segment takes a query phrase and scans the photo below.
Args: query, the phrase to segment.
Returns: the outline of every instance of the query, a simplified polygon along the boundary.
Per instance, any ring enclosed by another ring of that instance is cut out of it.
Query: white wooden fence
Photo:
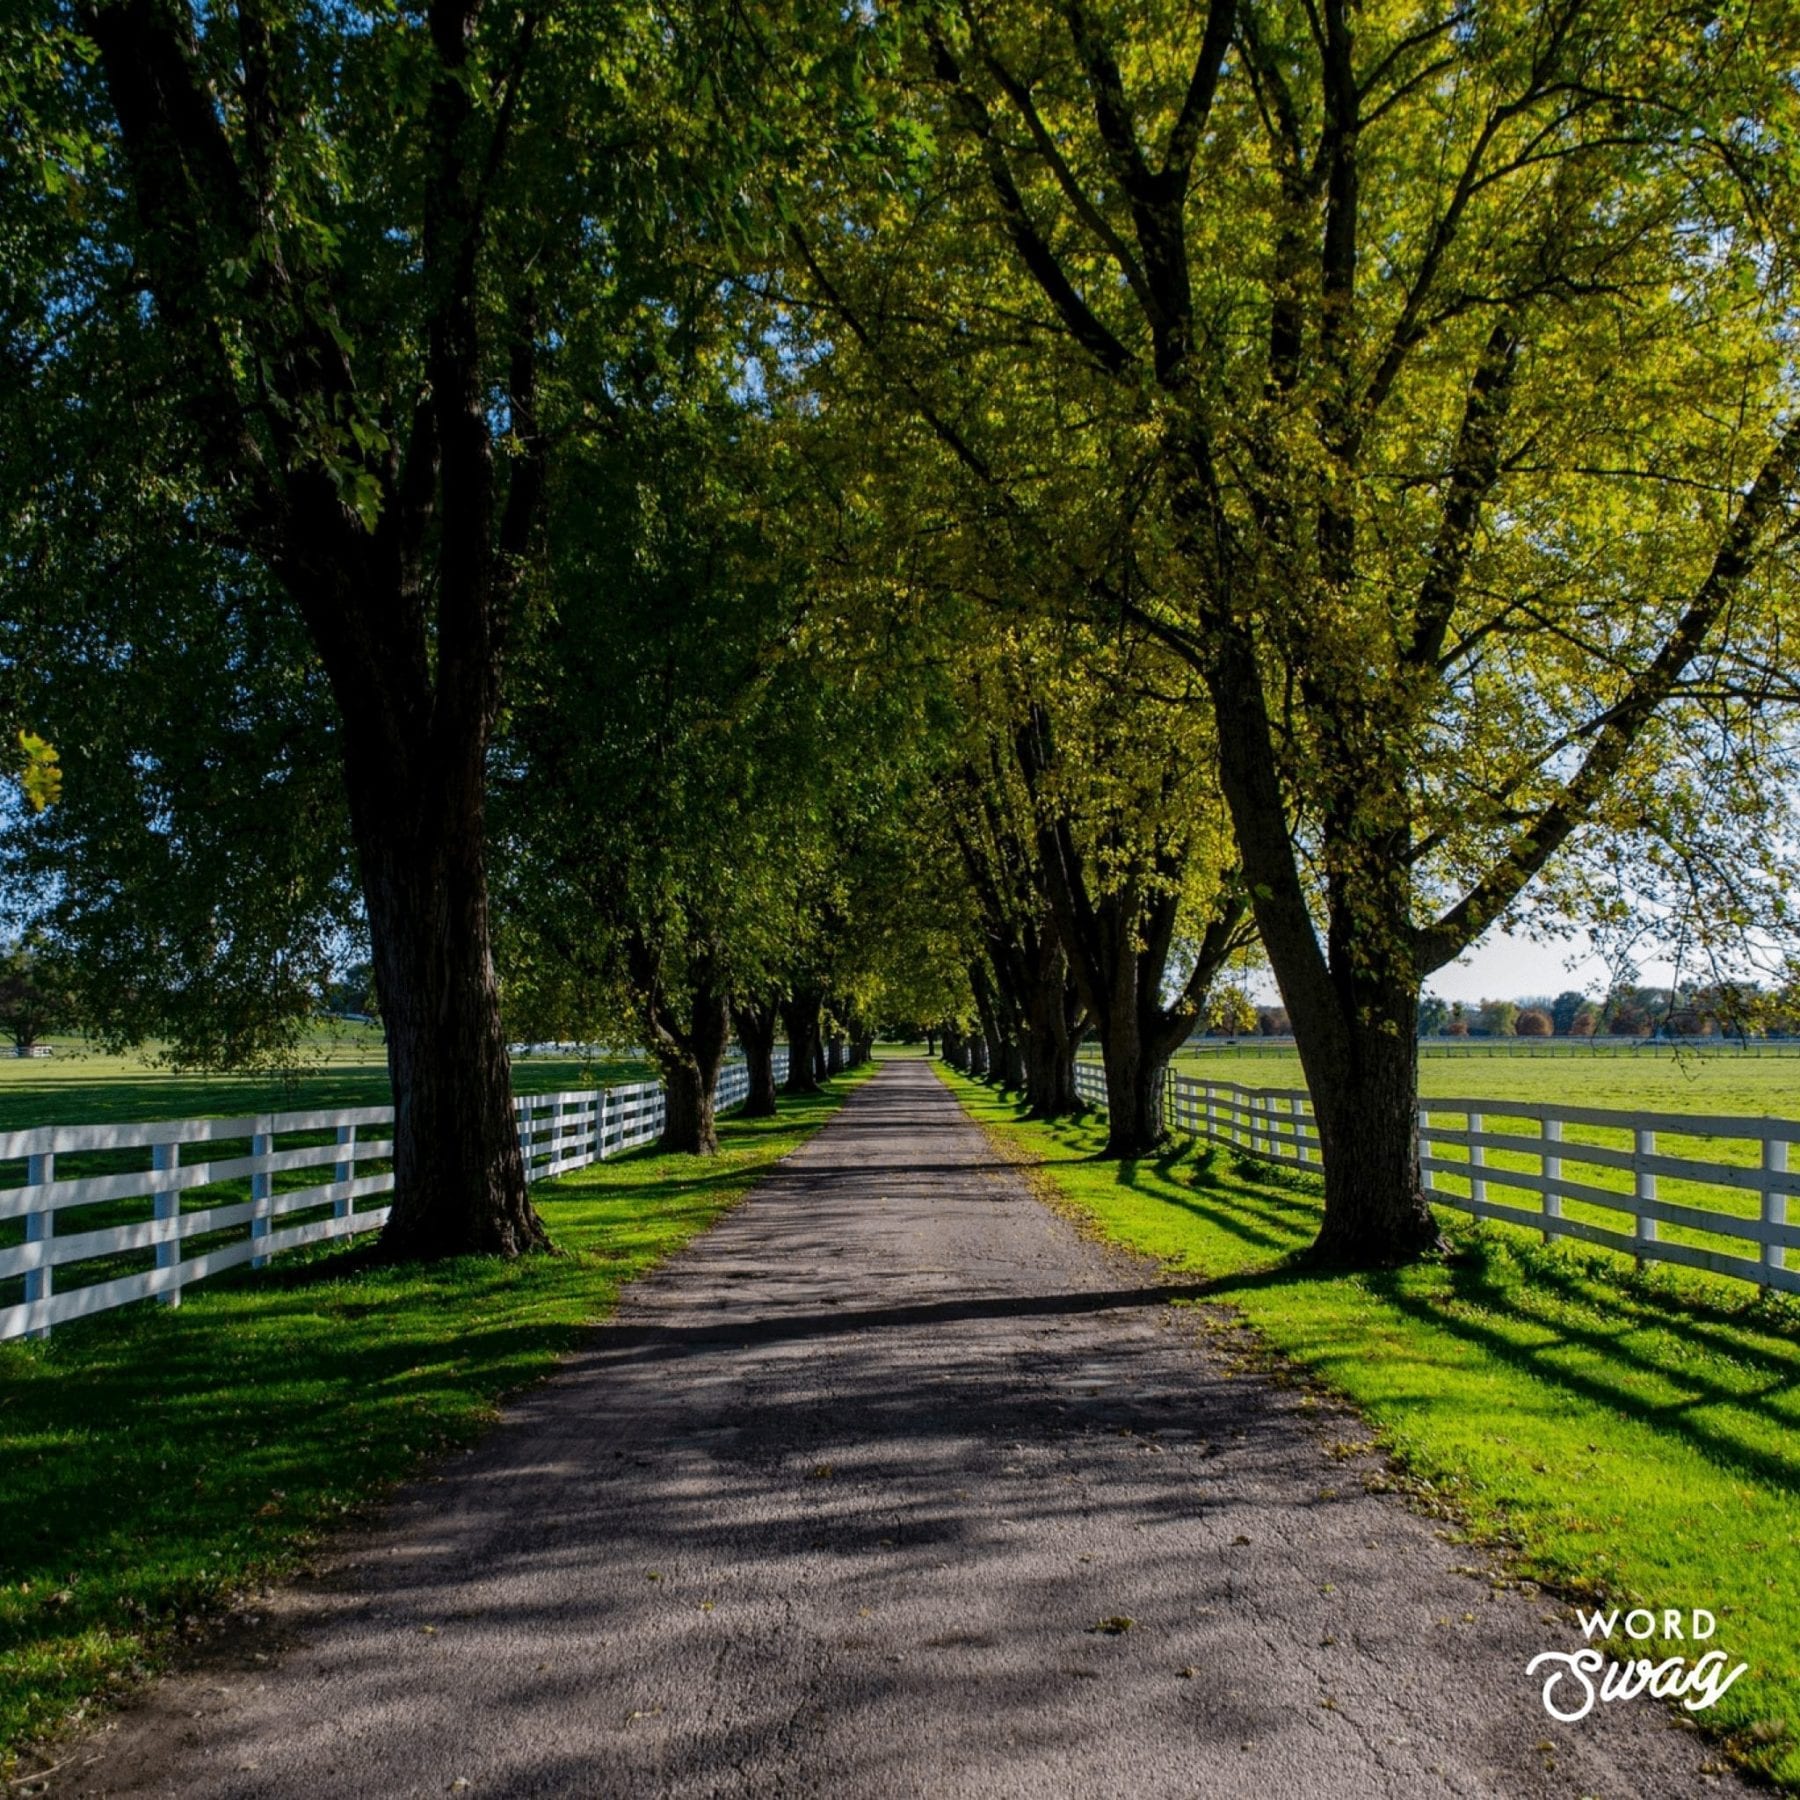
[[[0,1307],[0,1339],[47,1335],[53,1325],[151,1297],[178,1306],[184,1287],[245,1262],[256,1268],[285,1251],[377,1229],[386,1221],[392,1185],[392,1107],[367,1107],[225,1119],[51,1127],[0,1134],[0,1165],[22,1165],[23,1183],[0,1187],[0,1231],[22,1218],[24,1239],[0,1250],[0,1283],[22,1282],[22,1297]],[[550,1179],[658,1139],[664,1125],[665,1096],[660,1083],[647,1082],[513,1099],[528,1180]],[[735,1060],[722,1068],[714,1102],[720,1112],[741,1104],[749,1092],[747,1065]],[[775,1052],[777,1081],[786,1078],[787,1050]]]
[[[1418,1102],[1423,1181],[1433,1200],[1476,1216],[1526,1227],[1550,1239],[1574,1238],[1648,1262],[1676,1263],[1794,1293],[1800,1288],[1800,1225],[1788,1218],[1790,1199],[1800,1194],[1800,1168],[1792,1167],[1800,1122],[1770,1117],[1636,1113],[1495,1099],[1431,1098]],[[1165,1089],[1165,1117],[1173,1128],[1275,1164],[1317,1172],[1322,1167],[1318,1131],[1305,1091],[1252,1089],[1170,1072]],[[1107,1106],[1102,1066],[1090,1057],[1076,1062],[1076,1090],[1090,1105]]]

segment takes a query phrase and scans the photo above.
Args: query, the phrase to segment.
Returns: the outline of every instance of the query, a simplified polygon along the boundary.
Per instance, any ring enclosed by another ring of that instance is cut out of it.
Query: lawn
[[[179,1311],[145,1305],[60,1327],[48,1341],[0,1343],[0,1775],[21,1742],[68,1719],[120,1680],[155,1665],[181,1633],[206,1623],[238,1589],[293,1572],[331,1527],[442,1450],[478,1435],[504,1394],[547,1374],[585,1326],[609,1313],[622,1286],[703,1230],[839,1106],[853,1075],[816,1098],[786,1099],[776,1121],[723,1120],[718,1160],[636,1153],[539,1187],[535,1195],[560,1254],[507,1264],[475,1260],[330,1278],[329,1260],[304,1284],[242,1271],[190,1295]],[[220,1112],[238,1103],[185,1088],[172,1111]]]
[[[1033,1124],[983,1083],[947,1076],[972,1113],[1015,1151],[1037,1161],[1054,1194],[1092,1228],[1203,1282],[1251,1329],[1233,1334],[1262,1354],[1273,1353],[1347,1398],[1370,1420],[1416,1493],[1452,1509],[1477,1539],[1511,1548],[1515,1571],[1569,1596],[1714,1611],[1720,1621],[1716,1644],[1751,1667],[1707,1718],[1741,1761],[1797,1789],[1800,1781],[1800,1308],[1738,1284],[1701,1288],[1680,1272],[1657,1269],[1637,1278],[1607,1257],[1538,1246],[1523,1233],[1439,1213],[1456,1254],[1397,1272],[1327,1279],[1292,1264],[1317,1227],[1318,1183],[1183,1142],[1163,1158],[1116,1164],[1099,1159],[1102,1136],[1092,1123]],[[1493,1083],[1540,1072],[1496,1063],[1455,1073]],[[1631,1104],[1618,1090],[1596,1104]]]

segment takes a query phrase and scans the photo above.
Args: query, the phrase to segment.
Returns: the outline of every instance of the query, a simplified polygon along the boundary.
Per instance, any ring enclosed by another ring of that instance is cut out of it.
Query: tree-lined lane
[[[1547,1603],[1455,1572],[1467,1554],[1391,1499],[1366,1493],[1352,1425],[1228,1365],[1144,1264],[1099,1249],[1038,1203],[922,1062],[901,1062],[855,1095],[840,1118],[709,1236],[645,1284],[563,1376],[527,1398],[481,1448],[416,1489],[316,1594],[276,1606],[298,1643],[274,1660],[167,1682],[108,1736],[80,1791],[217,1795],[502,1793],[924,1795],[1686,1794],[1717,1791],[1697,1743],[1646,1702],[1614,1707],[1572,1729],[1551,1724],[1524,1669],[1532,1654],[1580,1641]]]

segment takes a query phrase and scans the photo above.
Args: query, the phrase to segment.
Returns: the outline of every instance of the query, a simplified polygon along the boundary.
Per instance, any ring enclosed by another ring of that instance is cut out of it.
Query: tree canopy
[[[804,1084],[819,1046],[887,1024],[938,1027],[1046,1114],[1074,1108],[1074,1049],[1088,1035],[1105,1060],[1112,1151],[1136,1155],[1162,1135],[1161,1069],[1189,1031],[1255,1023],[1233,971],[1251,953],[1273,969],[1317,1109],[1327,1180],[1320,1255],[1366,1265],[1430,1245],[1413,1125],[1421,984],[1494,927],[1678,937],[1720,983],[1792,977],[1799,419],[1793,362],[1800,26],[1786,9],[1524,0],[1479,9],[1411,0],[1210,0],[1200,8],[983,0],[845,9],[796,0],[344,9],[153,0],[42,1],[29,28],[0,35],[0,97],[19,180],[3,192],[0,718],[12,795],[0,818],[11,928],[35,928],[88,1029],[218,1063],[286,1054],[335,977],[366,957],[386,1025],[401,1124],[394,1255],[535,1245],[507,1104],[506,1036],[629,1035],[662,1065],[686,1147],[709,1147],[711,1083],[733,1029],[760,1067],[783,1029]]]

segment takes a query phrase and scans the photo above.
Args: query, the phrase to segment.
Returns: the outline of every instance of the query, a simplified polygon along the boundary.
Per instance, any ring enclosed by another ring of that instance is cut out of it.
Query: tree
[[[37,948],[21,939],[0,954],[0,1027],[21,1053],[35,1046],[43,1037],[66,1022],[68,1012],[66,998]]]
[[[1523,1008],[1519,1012],[1514,1023],[1514,1033],[1519,1037],[1549,1038],[1553,1032],[1552,1022],[1548,1014],[1538,1008]]]
[[[1590,1007],[1587,996],[1575,990],[1566,990],[1556,996],[1549,1007],[1555,1036],[1571,1035],[1575,1018]]]
[[[954,846],[968,880],[995,989],[1019,1045],[1024,1091],[1033,1118],[1063,1118],[1082,1110],[1074,1079],[1074,1055],[1088,1020],[1029,849],[1029,813],[1021,825],[1019,798],[1008,777],[1011,765],[991,742],[985,771],[971,759],[942,781],[938,793],[946,835]],[[962,1041],[961,1020],[944,1020],[947,1059]]]
[[[1780,557],[1800,455],[1784,334],[1794,274],[1783,162],[1797,99],[1757,29],[1699,34],[1618,0],[1540,0],[1481,15],[1219,0],[1193,13],[1103,10],[1078,0],[1051,15],[1021,4],[922,12],[903,40],[853,11],[840,24],[905,75],[904,127],[875,112],[864,139],[895,173],[880,187],[816,178],[800,262],[821,302],[1020,529],[1040,530],[1003,433],[1056,403],[1141,454],[1119,468],[1146,498],[1135,540],[1095,556],[1076,528],[1058,540],[1102,615],[1136,619],[1204,681],[1217,736],[1219,774],[1263,944],[1292,1017],[1319,1124],[1327,1193],[1316,1255],[1343,1264],[1393,1263],[1436,1241],[1417,1166],[1415,1024],[1420,983],[1529,898],[1575,909],[1622,836],[1678,847],[1693,796],[1726,788],[1742,859],[1689,858],[1692,875],[1773,922],[1781,883],[1771,819],[1787,802],[1721,743],[1754,743],[1785,764],[1779,713],[1794,691],[1765,653],[1790,579]],[[980,363],[979,405],[954,403],[952,385]]]
[[[1232,955],[1252,940],[1234,870],[1221,871],[1203,855],[1209,821],[1190,793],[1195,762],[1185,761],[1182,747],[1140,716],[1130,731],[1102,705],[1094,721],[1099,731],[1077,760],[1065,754],[1046,707],[1037,701],[1015,731],[1015,750],[1034,816],[1038,873],[1078,993],[1100,1043],[1107,1087],[1107,1153],[1125,1158],[1145,1154],[1166,1136],[1163,1099],[1168,1059],[1199,1023],[1215,980]],[[1172,962],[1183,949],[1186,967],[1171,982]],[[1117,693],[1110,684],[1099,688],[1102,699]],[[1184,924],[1189,941],[1177,945]]]
[[[1510,1037],[1515,1035],[1520,1008],[1513,1002],[1504,1000],[1482,1000],[1471,1029],[1472,1035],[1483,1037]]]
[[[1653,998],[1646,999],[1640,989],[1628,988],[1610,996],[1601,1016],[1600,1029],[1610,1036],[1648,1037],[1655,1031],[1661,1011]]]
[[[1423,996],[1419,1004],[1417,1030],[1419,1037],[1441,1034],[1449,1017],[1449,1004],[1436,996]]]
[[[1242,987],[1227,985],[1213,994],[1209,1001],[1206,1014],[1207,1029],[1216,1034],[1232,1037],[1254,1033],[1258,1027],[1258,1010]]]
[[[381,1244],[392,1257],[519,1251],[543,1243],[519,1156],[491,954],[484,819],[487,754],[502,702],[504,657],[537,539],[547,454],[549,387],[565,347],[584,343],[588,297],[606,290],[596,216],[619,217],[607,145],[606,20],[548,30],[538,9],[502,15],[462,0],[367,18],[257,6],[197,11],[174,0],[90,0],[77,17],[95,55],[62,71],[91,98],[103,154],[98,178],[81,189],[129,277],[95,295],[95,316],[147,304],[155,321],[132,380],[170,393],[181,474],[196,486],[189,525],[266,577],[302,621],[335,700],[337,744],[395,1087],[395,1200]],[[78,336],[87,313],[61,315]]]
[[[634,400],[572,452],[550,498],[548,531],[559,596],[520,649],[519,698],[501,742],[495,809],[512,958],[527,969],[584,970],[587,984],[568,998],[628,1018],[661,1072],[668,1093],[664,1148],[698,1155],[716,1154],[715,1092],[734,1007],[772,1087],[773,1016],[813,938],[806,907],[828,872],[831,844],[820,828],[822,789],[833,777],[818,695],[796,668],[773,668],[768,659],[792,621],[788,570],[771,554],[748,505],[768,467],[757,425],[720,392],[711,360],[684,363],[672,348],[615,378]],[[706,342],[728,324],[703,292],[671,335]]]

